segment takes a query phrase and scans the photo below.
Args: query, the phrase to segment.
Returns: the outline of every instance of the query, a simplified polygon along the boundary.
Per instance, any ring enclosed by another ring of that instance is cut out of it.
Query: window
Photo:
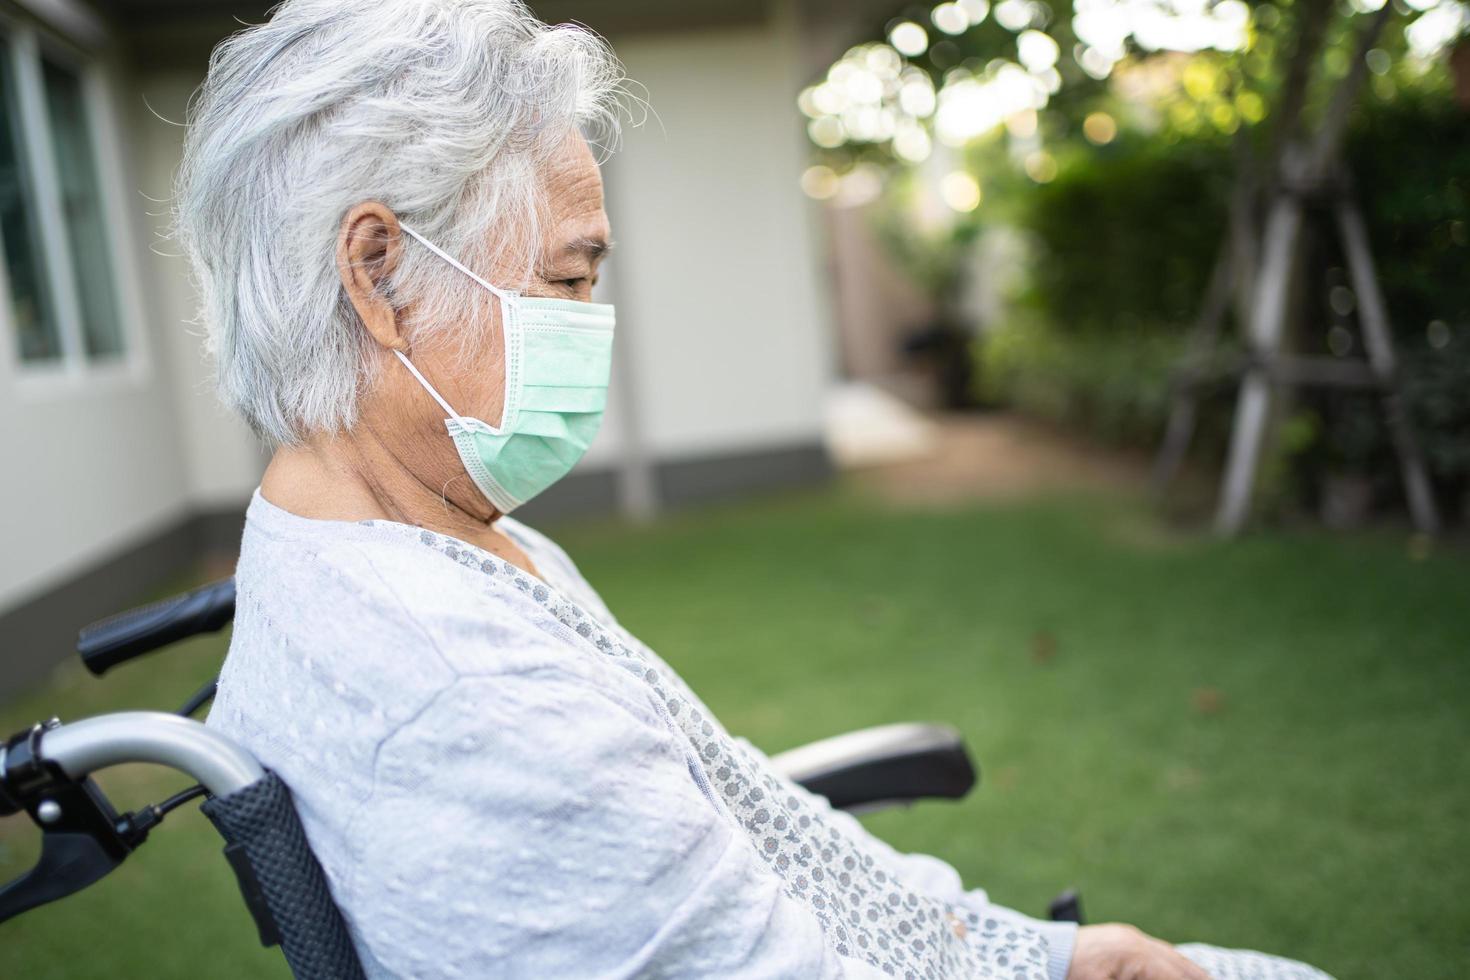
[[[18,358],[24,367],[71,366],[117,359],[125,352],[124,333],[92,117],[93,108],[83,68],[46,48],[34,32],[19,28],[0,32],[0,273],[0,324],[9,321]]]
[[[122,338],[97,172],[81,79],[77,73],[43,58],[43,80],[63,214],[81,308],[81,322],[87,355],[94,357],[119,354],[122,349]]]
[[[7,45],[0,45],[0,113],[4,116],[0,129],[0,246],[3,250],[8,281],[11,319],[18,338],[21,361],[49,360],[61,357],[61,344],[54,314],[51,309],[41,262],[42,250],[34,202],[35,194],[22,152],[24,147],[20,126],[11,56]]]

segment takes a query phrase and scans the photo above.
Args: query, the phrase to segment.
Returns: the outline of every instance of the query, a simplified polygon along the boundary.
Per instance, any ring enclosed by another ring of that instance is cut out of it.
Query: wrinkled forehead
[[[581,134],[573,134],[549,160],[545,188],[549,218],[547,247],[561,249],[574,242],[606,244],[611,233],[604,207],[603,185],[600,170],[586,139]]]

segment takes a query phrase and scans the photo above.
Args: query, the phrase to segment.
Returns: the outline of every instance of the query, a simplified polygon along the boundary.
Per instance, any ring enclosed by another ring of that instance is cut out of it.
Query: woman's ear
[[[397,218],[391,209],[379,202],[368,200],[355,206],[344,216],[339,234],[337,262],[342,285],[367,331],[385,349],[407,351],[407,340],[400,327],[399,318],[383,287],[397,265],[402,249],[402,236]]]

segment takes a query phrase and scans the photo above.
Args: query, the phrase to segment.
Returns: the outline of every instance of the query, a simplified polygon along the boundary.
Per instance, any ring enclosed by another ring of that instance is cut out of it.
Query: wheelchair
[[[294,977],[313,980],[347,980],[364,976],[345,922],[308,843],[287,786],[242,747],[192,718],[215,696],[217,680],[210,680],[175,713],[136,711],[108,714],[66,723],[53,718],[14,735],[0,744],[0,818],[25,812],[41,832],[42,847],[35,867],[0,888],[0,922],[76,893],[102,879],[145,842],[170,811],[197,799],[224,841],[223,855],[232,869],[263,946],[279,946]],[[975,785],[978,773],[958,732],[944,725],[910,722],[863,729],[805,745],[772,758],[787,776],[840,809],[858,813],[928,799],[963,799]],[[157,603],[128,611],[82,629],[76,646],[85,666],[96,675],[188,637],[220,630],[232,621],[235,609],[234,579],[224,579]],[[197,784],[158,803],[120,814],[90,777],[93,772],[128,763],[160,764],[184,773]],[[1051,902],[1051,919],[1082,922],[1080,899],[1069,890]]]

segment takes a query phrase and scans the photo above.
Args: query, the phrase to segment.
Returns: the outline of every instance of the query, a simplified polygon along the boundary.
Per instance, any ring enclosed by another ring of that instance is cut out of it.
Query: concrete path
[[[932,427],[925,451],[905,460],[850,469],[853,479],[897,501],[908,503],[947,502],[971,499],[1007,499],[1039,493],[1096,489],[1144,492],[1148,481],[1148,460],[1140,454],[1123,453],[1084,442],[1035,421],[1007,414],[930,415]]]

